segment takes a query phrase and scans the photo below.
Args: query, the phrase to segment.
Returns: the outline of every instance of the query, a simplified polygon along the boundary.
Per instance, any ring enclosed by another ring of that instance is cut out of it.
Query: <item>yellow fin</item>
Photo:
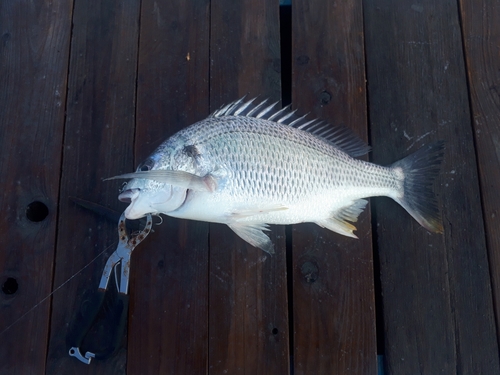
[[[365,207],[368,202],[364,199],[360,199],[355,201],[341,209],[335,212],[330,218],[315,222],[320,226],[328,229],[343,235],[354,238],[358,238],[353,232],[357,228],[347,221],[357,222],[359,214],[363,211]]]
[[[345,221],[333,217],[325,220],[317,221],[316,220],[316,224],[322,227],[346,236],[354,238],[359,238],[352,232],[357,229],[355,226]]]

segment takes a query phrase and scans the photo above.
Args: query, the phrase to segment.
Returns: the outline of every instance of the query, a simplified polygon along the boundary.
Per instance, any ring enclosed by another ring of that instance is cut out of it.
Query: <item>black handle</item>
[[[67,343],[70,348],[70,355],[74,356],[89,365],[91,356],[99,360],[107,359],[115,353],[121,343],[125,329],[127,319],[129,298],[128,294],[118,293],[110,309],[102,314],[100,314],[106,295],[106,290],[100,289],[91,298],[89,309],[79,311],[73,324],[73,328],[69,333],[67,337]],[[99,322],[106,328],[106,336],[105,340],[100,340],[101,344],[101,349],[95,350],[89,349],[83,350],[91,354],[88,358],[87,354],[84,358],[80,353],[80,349],[92,327],[96,324],[98,317],[103,319]]]
[[[129,298],[128,294],[118,293],[118,297],[108,318],[107,319],[110,325],[110,345],[104,350],[95,353],[95,358],[99,360],[103,360],[112,356],[118,349],[122,341],[126,326],[128,313]]]

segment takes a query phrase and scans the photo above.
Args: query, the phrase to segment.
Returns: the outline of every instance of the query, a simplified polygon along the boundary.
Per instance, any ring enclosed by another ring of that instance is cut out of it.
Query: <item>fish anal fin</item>
[[[274,247],[270,239],[263,231],[268,229],[267,225],[263,224],[251,224],[238,222],[227,224],[238,236],[253,246],[261,249],[266,252],[270,254],[274,254]]]
[[[316,224],[322,227],[346,236],[354,238],[359,238],[352,232],[357,229],[355,226],[345,221],[339,219],[335,217],[331,217],[331,218],[319,221],[316,221]]]
[[[353,232],[357,228],[349,222],[357,222],[359,214],[364,210],[368,201],[364,199],[360,199],[355,201],[341,209],[335,212],[330,218],[315,222],[320,226],[328,229],[343,235],[354,238],[358,238]]]
[[[348,221],[353,222],[357,222],[360,214],[365,208],[368,202],[367,200],[363,199],[358,199],[351,204],[347,206],[336,212],[335,216],[340,220]]]

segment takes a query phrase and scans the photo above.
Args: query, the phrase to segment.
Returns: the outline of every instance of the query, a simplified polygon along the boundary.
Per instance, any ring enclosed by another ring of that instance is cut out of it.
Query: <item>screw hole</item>
[[[27,206],[26,211],[26,215],[28,219],[29,220],[33,222],[38,222],[42,221],[48,216],[49,212],[48,207],[43,203],[38,201],[34,201]]]
[[[5,294],[10,295],[15,294],[18,289],[18,284],[16,279],[9,277],[3,284],[2,286],[2,290]]]
[[[272,334],[275,335],[277,335],[279,331],[278,330],[277,328],[273,328],[272,330]]]

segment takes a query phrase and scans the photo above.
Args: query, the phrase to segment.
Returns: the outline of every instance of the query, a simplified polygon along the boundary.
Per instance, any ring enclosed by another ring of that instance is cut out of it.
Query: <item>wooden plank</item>
[[[384,311],[386,368],[388,374],[423,373],[427,374],[448,373],[472,374],[500,372],[486,249],[468,101],[458,16],[457,4],[452,1],[414,3],[410,1],[366,1],[365,6],[365,25],[371,128],[374,162],[388,164],[437,139],[446,140],[446,151],[441,173],[435,186],[441,204],[444,224],[444,235],[432,235],[422,228],[392,201],[379,199],[375,201]]]
[[[271,256],[247,244],[224,225],[210,225],[210,291],[209,332],[209,372],[215,374],[288,374],[289,369],[285,236],[284,227],[273,227],[269,235],[275,246],[276,253]],[[211,111],[246,94],[250,97],[259,96],[276,100],[280,99],[279,1],[249,0],[238,2],[228,1],[211,1],[211,48],[210,95]]]
[[[293,248],[294,360],[295,374],[377,374],[374,287],[370,219],[370,210],[366,209],[356,225],[358,240],[347,238],[312,224],[295,225],[293,229]],[[292,4],[292,48],[293,54],[292,101],[295,107],[337,125],[342,124],[350,127],[362,138],[367,139],[366,95],[364,70],[363,21],[361,2],[313,2],[298,0]]]
[[[500,183],[500,108],[498,104],[498,100],[500,93],[500,76],[497,68],[500,64],[500,56],[498,52],[498,42],[500,38],[500,8],[490,1],[470,1],[462,0],[460,4],[462,28],[472,110],[472,114],[480,179],[486,237],[496,315],[497,338],[500,334],[500,227],[499,223],[500,201],[498,190]]]
[[[88,308],[89,299],[97,290],[105,262],[117,244],[117,222],[106,221],[97,215],[81,209],[69,200],[69,196],[83,198],[117,210],[121,208],[117,198],[117,183],[103,182],[102,178],[112,176],[132,168],[135,103],[136,61],[137,53],[139,1],[133,0],[122,1],[90,2],[77,0],[75,4],[73,20],[64,149],[60,200],[59,207],[58,243],[54,284],[57,290],[53,298],[53,304],[47,370],[48,374],[65,373],[121,374],[125,372],[126,350],[125,344],[115,356],[106,361],[95,361],[88,366],[69,356],[67,337],[75,328],[73,324],[78,313]],[[83,342],[82,351],[99,349],[99,335]],[[112,290],[115,284],[111,282],[109,286]],[[99,330],[92,332],[98,334]]]
[[[130,322],[129,329],[129,350],[128,373],[175,374],[205,374],[207,370],[208,242],[208,224],[164,217],[164,221],[147,240],[133,258]],[[208,0],[184,1],[148,1],[142,1],[141,22],[141,41],[139,51],[137,116],[137,125],[135,141],[136,165],[141,162],[164,140],[182,128],[208,115],[209,39],[209,4]]]
[[[0,6],[0,142],[1,149],[0,168],[2,175],[2,215],[0,219],[0,228],[5,236],[0,253],[0,374],[43,373],[45,369],[46,347],[49,329],[50,299],[56,236],[57,212],[64,112],[72,4],[68,1],[49,2],[1,1]]]

